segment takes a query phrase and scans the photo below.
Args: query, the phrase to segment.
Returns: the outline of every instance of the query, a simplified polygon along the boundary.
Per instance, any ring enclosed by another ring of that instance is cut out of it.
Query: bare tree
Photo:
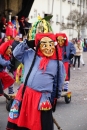
[[[67,19],[67,23],[65,24],[61,24],[61,30],[69,29],[76,30],[78,34],[78,39],[80,36],[81,28],[85,26],[87,23],[87,14],[83,13],[82,15],[79,11],[78,13],[78,10],[75,10],[71,11],[66,19]]]

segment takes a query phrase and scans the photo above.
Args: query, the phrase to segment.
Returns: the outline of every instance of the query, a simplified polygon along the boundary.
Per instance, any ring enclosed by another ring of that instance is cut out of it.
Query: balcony
[[[65,25],[64,21],[63,23],[62,21],[62,25]]]
[[[77,3],[77,6],[80,6],[80,3]]]
[[[72,5],[75,5],[75,2],[72,2]]]
[[[71,2],[71,0],[68,0],[69,5]]]
[[[58,21],[56,21],[56,25],[57,25],[61,22]]]

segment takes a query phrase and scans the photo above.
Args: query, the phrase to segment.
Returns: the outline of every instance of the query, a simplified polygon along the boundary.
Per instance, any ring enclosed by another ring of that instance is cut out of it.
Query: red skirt
[[[70,79],[70,66],[69,62],[64,62],[65,72],[66,70],[66,76],[65,81],[69,81]]]
[[[22,100],[22,103],[20,113],[18,117],[19,118],[13,119],[12,120],[9,116],[8,118],[8,122],[14,123],[15,124],[19,127],[22,127],[27,128],[33,130],[41,130],[41,113],[39,109],[38,111],[38,105],[41,97],[41,93],[34,90],[26,86],[26,88],[23,98],[24,99],[21,99],[22,95],[22,88],[23,88],[21,85],[20,89],[19,89],[15,99],[20,101]]]
[[[0,79],[2,83],[3,87],[3,90],[11,86],[15,81],[7,72],[3,71],[1,72],[0,73]]]

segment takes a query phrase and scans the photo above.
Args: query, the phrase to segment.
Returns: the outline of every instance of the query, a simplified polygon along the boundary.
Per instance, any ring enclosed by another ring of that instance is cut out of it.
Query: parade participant
[[[13,24],[15,29],[17,30],[17,31],[19,35],[19,30],[20,24],[19,26],[18,16],[15,16],[13,20],[12,19],[12,24]]]
[[[13,24],[11,23],[13,22],[8,22],[6,29],[6,36],[7,36],[9,40],[14,38],[18,33],[16,29],[15,29]]]
[[[35,41],[36,51],[30,48],[31,49],[27,49],[26,50],[27,46],[26,42],[21,43],[18,45],[16,47],[13,52],[14,57],[24,64],[24,84],[21,86],[20,87],[16,96],[14,100],[12,105],[12,109],[10,109],[7,126],[7,130],[13,130],[11,129],[18,130],[53,130],[53,124],[52,111],[52,107],[50,102],[51,94],[53,90],[53,84],[55,79],[55,84],[58,85],[58,94],[59,96],[62,90],[62,86],[64,81],[64,67],[62,61],[59,61],[57,57],[58,57],[57,51],[58,51],[55,45],[55,35],[52,33],[37,33],[35,37]],[[14,107],[16,103],[17,104],[18,104],[20,108],[20,104],[21,104],[20,113],[19,112],[19,107],[16,111]]]
[[[66,72],[66,76],[63,90],[66,91],[68,91],[68,86],[70,79],[70,61],[73,57],[76,51],[75,50],[74,44],[68,41],[68,39],[65,33],[58,33],[57,32],[56,37],[58,44],[60,47],[62,55],[62,60],[64,64]]]
[[[14,93],[13,90],[13,85],[15,81],[14,80],[8,73],[8,72],[5,71],[6,66],[8,70],[11,68],[10,57],[11,59],[11,52],[12,54],[11,50],[12,46],[11,47],[11,42],[9,41],[5,42],[0,46],[0,82],[1,80],[0,84],[0,88],[1,86],[0,90],[2,90],[0,93],[2,96],[3,94],[3,90],[7,88],[10,88],[8,90],[8,94],[13,94]]]
[[[7,22],[6,18],[4,17],[1,18],[0,26],[1,34],[1,38],[5,37],[6,30]]]

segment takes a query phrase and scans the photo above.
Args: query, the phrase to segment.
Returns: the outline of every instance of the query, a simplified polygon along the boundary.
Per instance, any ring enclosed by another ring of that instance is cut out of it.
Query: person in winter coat
[[[74,63],[73,68],[74,66],[73,70],[75,70],[76,62],[78,59],[78,69],[80,70],[81,69],[80,66],[80,61],[81,55],[83,51],[83,46],[82,48],[81,41],[79,39],[76,44],[75,42],[75,46],[74,44],[76,51],[76,53],[74,57]]]

